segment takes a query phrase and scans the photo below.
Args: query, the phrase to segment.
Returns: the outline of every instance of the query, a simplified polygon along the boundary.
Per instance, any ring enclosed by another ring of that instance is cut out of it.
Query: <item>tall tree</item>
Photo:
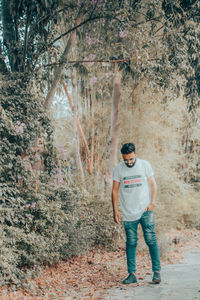
[[[111,123],[110,136],[109,157],[108,178],[108,182],[111,183],[112,173],[112,171],[117,163],[118,151],[119,130],[119,125],[120,127],[119,120],[119,111],[120,91],[121,79],[123,70],[119,70],[117,63],[115,65],[115,74],[113,88],[112,102],[111,111]]]

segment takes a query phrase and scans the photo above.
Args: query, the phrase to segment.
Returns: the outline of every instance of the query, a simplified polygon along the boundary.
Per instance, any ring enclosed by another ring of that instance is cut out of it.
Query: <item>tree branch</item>
[[[45,108],[48,109],[49,109],[54,97],[58,83],[61,77],[63,71],[67,63],[67,60],[69,52],[71,49],[74,40],[77,32],[73,31],[70,36],[68,40],[63,53],[60,60],[60,63],[56,70],[54,79],[51,87],[46,98],[45,104]],[[79,17],[76,21],[77,27],[80,23],[80,19]]]
[[[73,64],[80,63],[92,63],[90,62],[95,63],[109,63],[124,62],[128,62],[134,60],[134,58],[129,58],[125,59],[111,60],[82,60],[78,61],[80,60],[74,61],[69,61],[67,62]],[[41,68],[42,67],[46,67],[53,66],[61,64],[62,63],[50,63],[52,64],[48,64],[40,66],[37,70]],[[162,59],[157,58],[153,58],[148,60],[149,61],[158,61]]]
[[[101,19],[106,17],[104,16],[94,16],[96,17],[89,18],[77,25],[70,29],[66,32],[57,37],[56,39],[49,44],[49,48],[50,47],[57,41],[66,35],[77,29],[83,25],[89,22],[89,21],[93,21],[97,19]]]
[[[31,12],[27,11],[27,18],[26,23],[25,34],[24,43],[23,56],[23,60],[22,65],[23,63],[22,68],[24,72],[25,69],[25,62],[27,49],[28,39],[28,31],[29,23],[30,13]]]

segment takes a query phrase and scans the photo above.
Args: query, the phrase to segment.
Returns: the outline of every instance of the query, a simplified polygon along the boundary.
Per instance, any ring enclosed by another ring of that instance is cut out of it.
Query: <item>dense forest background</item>
[[[163,253],[166,245],[163,233],[170,227],[194,226],[199,228],[200,148],[199,128],[200,124],[200,67],[199,62],[200,40],[200,5],[198,0],[126,0],[116,1],[108,0],[63,1],[1,0],[0,76],[1,80],[0,128],[1,138],[1,185],[0,218],[1,244],[0,257],[1,283],[18,283],[24,280],[24,267],[31,267],[46,263],[54,263],[71,256],[80,254],[98,244],[105,247],[117,245],[117,240],[123,237],[123,229],[115,226],[113,221],[110,196],[113,168],[120,159],[120,146],[126,142],[135,142],[138,156],[150,161],[154,169],[159,191],[156,210],[159,240]]]

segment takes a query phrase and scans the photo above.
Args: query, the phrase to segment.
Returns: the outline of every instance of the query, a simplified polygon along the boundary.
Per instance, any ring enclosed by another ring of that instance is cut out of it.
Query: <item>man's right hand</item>
[[[118,213],[119,212],[115,212],[113,216],[114,218],[115,223],[120,224],[120,217]]]

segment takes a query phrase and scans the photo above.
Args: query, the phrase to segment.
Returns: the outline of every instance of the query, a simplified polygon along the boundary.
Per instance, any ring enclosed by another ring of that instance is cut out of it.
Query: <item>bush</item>
[[[1,235],[0,264],[0,276],[1,284],[20,283],[26,275],[23,271],[25,267],[39,266],[44,263],[52,264],[72,256],[81,254],[97,244],[104,244],[112,238],[109,232],[105,227],[110,228],[109,224],[104,224],[104,220],[96,208],[96,204],[88,193],[75,187],[67,187],[55,185],[57,155],[53,145],[53,132],[51,123],[44,110],[43,105],[44,98],[37,92],[31,93],[27,78],[22,78],[14,73],[10,78],[3,79],[0,108],[1,123],[0,127],[1,141],[0,145],[1,155],[1,170],[0,185],[1,189],[0,212],[0,231]],[[42,151],[46,153],[42,158],[44,163],[42,172],[33,172],[34,156],[32,152],[36,138],[41,138],[43,142]]]
[[[113,229],[108,218],[108,210],[105,209],[105,202],[97,205],[103,205],[107,215],[105,219],[99,212],[95,203],[92,203],[88,194],[77,189],[60,187],[54,188],[50,185],[43,184],[38,194],[28,191],[24,191],[11,203],[2,203],[0,210],[1,234],[1,262],[0,266],[1,272],[0,279],[2,284],[10,282],[19,283],[23,274],[22,267],[27,266],[29,267],[46,263],[51,264],[75,255],[80,255],[97,244],[106,245],[111,242]],[[103,222],[107,218],[107,224]],[[5,191],[3,189],[3,197]]]

